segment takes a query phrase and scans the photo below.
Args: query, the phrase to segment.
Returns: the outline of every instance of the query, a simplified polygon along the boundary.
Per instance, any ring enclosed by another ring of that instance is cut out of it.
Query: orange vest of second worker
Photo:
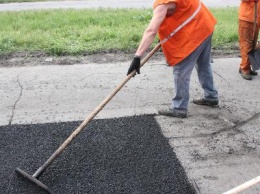
[[[215,26],[217,22],[213,15],[209,11],[202,2],[201,9],[195,17],[172,37],[162,45],[163,52],[167,61],[168,65],[173,66],[180,62],[184,59],[196,49],[209,35],[213,33]],[[174,13],[172,16],[165,18],[158,31],[158,35],[161,41],[168,36],[177,28],[184,22],[192,16],[199,6],[200,2],[199,0],[155,0],[153,7],[155,9],[158,5],[167,3],[172,2],[176,3],[176,8]]]
[[[239,19],[242,20],[249,22],[254,22],[254,16],[255,18],[254,9],[255,3],[253,2],[241,1],[239,9]],[[257,22],[259,25],[260,21],[260,3],[257,3]]]

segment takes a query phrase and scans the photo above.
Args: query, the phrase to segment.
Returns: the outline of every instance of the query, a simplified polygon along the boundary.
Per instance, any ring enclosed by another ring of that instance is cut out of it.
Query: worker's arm
[[[135,54],[135,56],[128,70],[127,75],[131,73],[134,69],[139,75],[140,71],[140,59],[143,55],[149,48],[152,44],[156,36],[158,30],[161,24],[167,15],[168,16],[174,14],[175,8],[176,8],[176,4],[174,3],[170,3],[166,4],[163,4],[159,5],[154,9],[153,16],[148,26],[145,30],[138,48]]]
[[[158,5],[154,10],[153,16],[149,24],[144,33],[140,44],[135,54],[137,56],[141,57],[149,48],[153,42],[155,38],[159,28],[161,24],[165,18],[169,13],[172,13],[173,15],[176,6],[175,3],[170,3],[166,4]]]

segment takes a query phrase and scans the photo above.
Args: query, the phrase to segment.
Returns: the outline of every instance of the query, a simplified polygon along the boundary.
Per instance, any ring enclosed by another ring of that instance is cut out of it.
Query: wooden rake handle
[[[243,184],[236,187],[222,194],[236,194],[241,192],[258,183],[260,183],[260,176],[259,176],[257,177],[256,177],[245,183],[243,183]]]
[[[74,131],[64,142],[52,155],[33,175],[34,178],[38,178],[45,170],[55,159],[57,157],[61,154],[61,153],[69,144],[85,127],[103,108],[117,93],[136,73],[136,70],[135,70],[132,72],[127,76],[125,78],[114,90],[111,94],[106,97],[94,110]],[[140,64],[141,68],[161,46],[161,45],[159,42],[153,49],[150,53],[148,53],[146,57],[141,61],[141,66]]]

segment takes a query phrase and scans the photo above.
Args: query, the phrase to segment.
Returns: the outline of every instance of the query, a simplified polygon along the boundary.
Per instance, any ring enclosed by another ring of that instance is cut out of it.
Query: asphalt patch
[[[162,135],[160,127],[153,116],[147,115],[113,119],[93,120],[87,126],[54,161],[38,179],[46,185],[56,194],[123,194],[158,194],[174,193],[179,194],[191,194],[196,193],[193,187],[188,181],[185,173],[173,150],[168,143],[168,140]],[[6,194],[44,194],[44,192],[15,173],[17,167],[31,175],[40,167],[82,122],[63,122],[61,123],[55,123],[27,125],[9,125],[0,127],[0,152],[1,156],[0,163],[0,192]]]

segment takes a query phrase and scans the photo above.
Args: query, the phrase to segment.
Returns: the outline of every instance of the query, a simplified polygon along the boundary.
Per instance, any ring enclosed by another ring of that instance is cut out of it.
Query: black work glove
[[[140,74],[140,57],[135,56],[128,70],[127,75],[129,75],[132,71],[136,70],[137,73]]]

